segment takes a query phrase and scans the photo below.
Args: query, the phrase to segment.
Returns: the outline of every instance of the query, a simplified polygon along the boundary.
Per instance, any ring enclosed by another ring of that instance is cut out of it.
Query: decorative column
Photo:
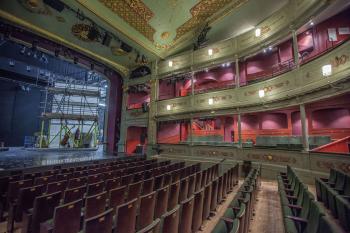
[[[195,94],[194,91],[194,73],[195,72],[191,71],[191,95],[193,96]]]
[[[299,68],[300,65],[299,64],[300,60],[299,62],[299,55],[298,44],[296,31],[294,29],[290,32],[292,33],[292,37],[293,43],[292,42],[293,51],[294,63],[297,68]]]
[[[122,89],[123,93],[122,107],[121,117],[120,132],[120,137],[118,143],[118,152],[125,153],[126,151],[126,145],[127,129],[128,127],[126,123],[127,117],[127,108],[128,90],[128,79],[125,79],[125,81]]]
[[[236,88],[239,88],[240,86],[240,75],[239,64],[239,60],[238,55],[235,55],[235,80]]]
[[[193,143],[193,132],[192,127],[193,123],[193,119],[191,116],[190,121],[189,135],[190,137],[190,144],[192,147]]]
[[[147,156],[155,155],[156,151],[152,149],[157,143],[157,122],[155,118],[157,114],[157,106],[158,94],[159,82],[157,74],[157,70],[158,62],[157,60],[156,62],[152,64],[152,74],[150,82],[150,89],[151,87],[150,96],[149,112],[148,129],[148,133],[147,142],[148,140],[147,149]]]
[[[106,113],[107,117],[105,125],[105,134],[106,138],[104,139],[107,144],[105,148],[108,153],[112,153],[117,151],[116,147],[117,147],[120,136],[121,115],[122,97],[123,96],[122,91],[122,87],[123,81],[122,77],[118,74],[114,73],[114,74],[108,77],[109,79],[108,103],[107,111]]]
[[[304,104],[300,104],[300,113],[301,121],[302,133],[302,137],[303,147],[304,151],[309,151],[309,147],[308,130],[308,126],[306,116],[305,106]]]
[[[241,113],[238,113],[238,118],[236,119],[238,119],[237,123],[238,133],[238,142],[239,148],[242,148],[242,139],[241,124]]]

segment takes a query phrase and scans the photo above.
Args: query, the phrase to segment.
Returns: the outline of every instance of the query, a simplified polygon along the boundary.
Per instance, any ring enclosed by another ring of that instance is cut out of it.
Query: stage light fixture
[[[214,101],[213,98],[209,98],[208,101],[208,103],[209,105],[213,105]]]
[[[213,49],[208,49],[208,55],[211,56],[213,55]]]
[[[21,54],[25,54],[26,48],[27,47],[23,46],[22,47],[20,51]]]
[[[171,109],[171,105],[167,105],[166,108],[169,112]]]
[[[169,68],[170,67],[173,67],[173,61],[171,59],[168,63]]]

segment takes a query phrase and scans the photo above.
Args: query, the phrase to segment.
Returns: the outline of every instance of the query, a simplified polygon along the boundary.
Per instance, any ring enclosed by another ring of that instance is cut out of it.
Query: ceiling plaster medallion
[[[170,33],[168,32],[163,32],[161,35],[161,39],[165,40],[169,37]]]
[[[76,24],[72,26],[71,30],[72,34],[78,38],[79,39],[86,42],[93,42],[97,40],[92,40],[88,38],[88,34],[91,28],[91,26],[86,24]]]

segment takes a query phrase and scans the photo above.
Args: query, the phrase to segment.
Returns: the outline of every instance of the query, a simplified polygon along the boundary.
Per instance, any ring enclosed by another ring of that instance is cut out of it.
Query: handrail
[[[341,139],[335,141],[327,144],[325,145],[323,145],[312,150],[311,151],[315,152],[319,152],[326,148],[333,146],[337,144],[338,144],[348,141],[350,142],[350,136],[346,136],[348,137],[345,137]]]

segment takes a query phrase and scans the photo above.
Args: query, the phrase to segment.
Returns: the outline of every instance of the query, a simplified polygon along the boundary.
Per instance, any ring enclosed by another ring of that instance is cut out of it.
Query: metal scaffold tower
[[[45,92],[45,98],[41,105],[42,105],[43,109],[41,117],[41,128],[37,143],[37,146],[41,148],[98,148],[99,128],[99,109],[101,94],[100,85],[95,85],[99,83],[99,82],[90,83],[84,80],[79,80],[67,77],[65,80],[49,80],[48,85],[43,91]]]

